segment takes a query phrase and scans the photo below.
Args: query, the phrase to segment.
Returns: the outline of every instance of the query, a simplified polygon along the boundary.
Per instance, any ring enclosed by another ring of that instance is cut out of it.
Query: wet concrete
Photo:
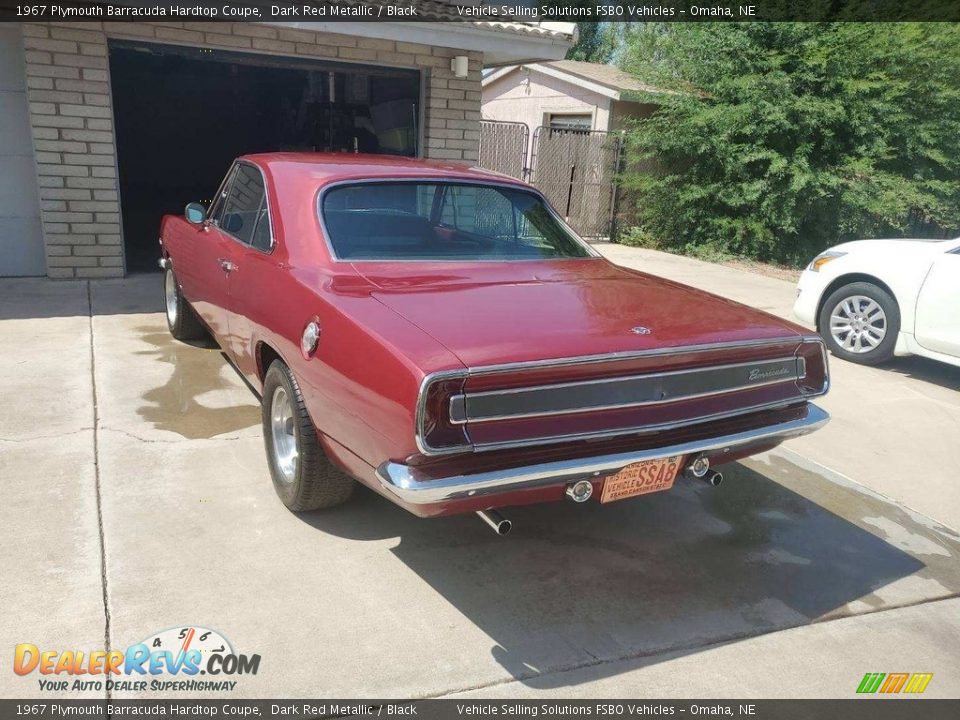
[[[237,696],[424,696],[481,688],[582,695],[650,694],[637,688],[661,663],[716,679],[704,691],[751,672],[771,679],[797,670],[770,666],[770,657],[793,652],[793,637],[821,636],[825,648],[839,636],[816,630],[847,622],[843,645],[808,663],[808,679],[832,672],[850,643],[873,647],[878,627],[917,628],[916,607],[936,607],[960,592],[960,539],[953,531],[843,477],[792,461],[789,451],[776,451],[727,468],[722,488],[681,480],[671,492],[605,506],[558,504],[510,510],[515,530],[507,539],[497,537],[473,516],[420,520],[365,489],[339,509],[296,516],[286,511],[273,493],[263,453],[256,399],[215,349],[191,347],[168,340],[160,307],[160,282],[134,280],[93,287],[93,340],[98,418],[97,451],[112,643],[119,648],[161,628],[194,623],[217,629],[241,652],[261,654],[261,672],[238,683]],[[926,624],[912,636],[926,647],[933,666],[921,670],[947,673],[957,659]],[[881,670],[902,660],[894,644],[880,647],[870,660]],[[741,648],[735,667],[714,663],[716,648]],[[0,678],[0,693],[16,693],[18,679]],[[956,635],[959,621],[944,623],[943,636]],[[756,660],[741,649],[763,642]],[[30,466],[17,464],[8,470],[26,478]],[[110,315],[111,303],[127,311]],[[884,616],[883,626],[867,619]]]
[[[106,432],[128,433],[142,439],[153,441],[199,440],[259,433],[259,403],[225,361],[217,345],[210,340],[188,344],[175,341],[169,334],[164,317],[156,314],[158,298],[162,298],[162,277],[157,274],[136,276],[125,281],[107,281],[95,284],[92,296],[94,340],[98,387],[102,387],[105,397],[100,413],[101,425]]]
[[[205,401],[223,390],[231,390],[234,385],[232,379],[222,374],[225,359],[212,341],[190,345],[173,340],[165,326],[159,331],[154,324],[134,328],[140,339],[151,347],[135,353],[169,365],[171,371],[166,382],[159,387],[149,389],[141,395],[144,403],[137,413],[156,429],[175,433],[189,439],[210,438],[250,427],[260,422],[259,415],[249,403],[221,405],[210,405]]]

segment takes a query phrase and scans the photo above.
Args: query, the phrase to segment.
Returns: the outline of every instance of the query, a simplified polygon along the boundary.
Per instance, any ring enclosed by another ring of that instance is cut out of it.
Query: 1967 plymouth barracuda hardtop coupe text
[[[575,235],[537,190],[521,182],[480,170],[443,163],[361,155],[267,154],[242,157],[232,165],[209,210],[191,202],[183,217],[165,216],[160,236],[168,324],[174,337],[185,340],[208,331],[260,396],[268,466],[278,495],[295,512],[333,506],[347,499],[356,479],[420,517],[475,511],[502,533],[510,528],[496,508],[557,500],[609,502],[671,487],[678,474],[720,483],[713,466],[765,450],[824,425],[829,416],[809,401],[829,388],[823,340],[775,317],[694,289],[613,265]]]

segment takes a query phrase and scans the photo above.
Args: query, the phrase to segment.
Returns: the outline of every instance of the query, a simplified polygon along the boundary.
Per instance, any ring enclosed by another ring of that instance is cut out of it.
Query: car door
[[[922,285],[917,302],[915,322],[915,338],[919,345],[932,351],[960,357],[960,246],[938,256],[933,263]]]
[[[211,205],[205,221],[198,228],[195,236],[184,254],[183,261],[175,270],[184,293],[194,309],[219,342],[223,343],[227,332],[226,313],[228,298],[228,286],[221,262],[226,248],[230,242],[222,233],[219,226],[227,196],[230,190],[236,170],[235,165],[230,168]]]
[[[250,377],[257,372],[253,342],[254,321],[250,316],[250,298],[257,298],[265,302],[269,301],[268,277],[275,264],[270,254],[273,248],[273,239],[265,192],[265,183],[261,170],[252,164],[240,161],[237,165],[237,171],[224,207],[220,230],[232,241],[224,252],[224,271],[228,278],[228,341],[222,346],[244,375]]]

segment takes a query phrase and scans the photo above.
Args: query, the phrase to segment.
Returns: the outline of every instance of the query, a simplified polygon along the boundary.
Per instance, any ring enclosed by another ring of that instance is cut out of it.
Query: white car
[[[960,366],[960,238],[952,240],[862,240],[840,244],[818,255],[804,271],[799,281],[794,313],[800,320],[815,326],[834,355],[860,364],[875,365],[897,356],[915,354]]]

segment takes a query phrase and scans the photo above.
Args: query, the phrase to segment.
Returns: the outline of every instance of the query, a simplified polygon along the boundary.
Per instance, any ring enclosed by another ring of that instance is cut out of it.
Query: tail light
[[[458,376],[453,378],[427,379],[422,387],[417,416],[417,441],[419,448],[424,454],[431,455],[443,454],[470,449],[470,442],[464,426],[452,422],[450,416],[450,398],[463,393],[465,377]]]
[[[818,339],[806,339],[798,348],[796,352],[797,357],[803,360],[804,366],[803,376],[797,380],[797,385],[805,395],[820,395],[826,393],[829,387],[829,373],[827,361],[827,355],[824,343]]]

